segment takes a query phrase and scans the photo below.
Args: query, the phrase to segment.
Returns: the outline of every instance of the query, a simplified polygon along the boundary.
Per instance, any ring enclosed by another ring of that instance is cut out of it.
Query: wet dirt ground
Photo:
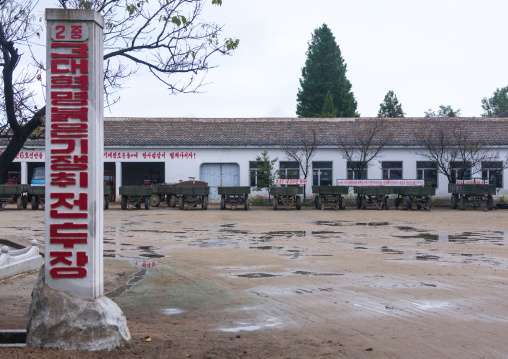
[[[133,340],[131,347],[109,352],[71,352],[27,347],[22,349],[0,348],[0,357],[103,358],[137,357],[142,358],[487,358],[507,358],[508,347],[508,211],[498,210],[486,212],[469,208],[465,211],[437,208],[429,212],[394,210],[385,211],[348,209],[344,211],[316,210],[312,207],[288,211],[252,206],[250,210],[220,210],[214,204],[207,210],[182,211],[164,206],[150,210],[121,211],[118,205],[113,205],[104,214],[105,293],[124,310]],[[38,273],[30,273],[0,281],[0,329],[20,329],[26,327],[31,291]],[[43,211],[18,211],[7,207],[0,215],[0,246],[11,243],[27,246],[32,239],[44,241]]]

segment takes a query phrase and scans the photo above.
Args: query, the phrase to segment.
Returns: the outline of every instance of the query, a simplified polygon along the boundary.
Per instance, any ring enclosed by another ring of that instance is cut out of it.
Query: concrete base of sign
[[[68,350],[111,350],[129,345],[131,338],[126,319],[118,305],[107,297],[101,297],[92,301],[74,297],[63,292],[54,290],[45,285],[44,274],[44,267],[41,272],[32,292],[32,303],[30,309],[27,331],[27,343],[38,347],[57,348]]]

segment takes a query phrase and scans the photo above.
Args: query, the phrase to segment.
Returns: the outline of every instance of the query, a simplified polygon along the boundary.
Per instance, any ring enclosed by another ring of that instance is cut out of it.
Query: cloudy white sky
[[[389,89],[395,92],[407,116],[423,116],[425,111],[430,108],[437,110],[440,105],[450,105],[455,109],[461,108],[461,116],[481,116],[481,98],[491,96],[497,88],[508,86],[508,21],[508,0],[312,0],[223,0],[222,8],[207,6],[202,18],[224,25],[224,35],[240,38],[240,47],[232,56],[215,58],[211,63],[220,66],[208,73],[203,94],[169,95],[162,84],[150,80],[141,73],[131,78],[119,101],[105,116],[190,117],[296,117],[296,95],[309,41],[314,30],[325,22],[334,34],[348,68],[347,75],[358,103],[358,111],[363,116],[376,116],[380,105]]]

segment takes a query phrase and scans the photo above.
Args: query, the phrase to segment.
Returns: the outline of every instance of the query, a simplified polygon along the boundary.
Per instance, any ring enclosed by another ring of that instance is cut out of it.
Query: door
[[[217,204],[220,200],[218,193],[218,187],[227,186],[239,186],[240,184],[239,165],[235,163],[206,163],[201,165],[200,172],[200,180],[208,183],[210,190],[209,201]]]

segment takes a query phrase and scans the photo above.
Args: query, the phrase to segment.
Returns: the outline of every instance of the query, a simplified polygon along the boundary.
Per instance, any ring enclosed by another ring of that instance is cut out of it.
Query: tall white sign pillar
[[[82,298],[92,300],[103,295],[103,121],[103,18],[94,10],[72,10],[46,9],[47,29],[46,164],[46,189],[45,280],[48,287]]]
[[[77,350],[110,350],[127,344],[131,339],[125,316],[115,302],[103,295],[103,77],[103,18],[94,10],[74,10],[46,9],[47,27],[46,168],[45,187],[45,269],[34,286],[27,328],[27,343],[37,346]]]

